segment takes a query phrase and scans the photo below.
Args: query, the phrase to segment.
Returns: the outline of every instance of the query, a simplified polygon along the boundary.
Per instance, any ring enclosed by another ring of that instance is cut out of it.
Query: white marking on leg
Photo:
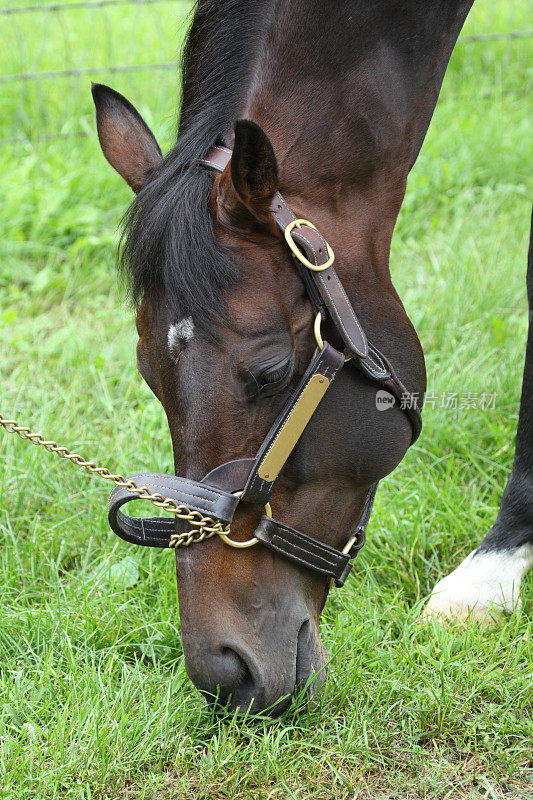
[[[425,613],[446,613],[446,606],[453,617],[453,608],[460,607],[467,609],[494,609],[511,613],[521,602],[519,595],[522,578],[533,565],[533,544],[528,543],[512,550],[482,551],[475,550],[451,573],[435,585]]]
[[[176,323],[170,325],[167,336],[169,350],[173,353],[185,342],[190,341],[194,335],[194,324],[191,317],[187,317]]]

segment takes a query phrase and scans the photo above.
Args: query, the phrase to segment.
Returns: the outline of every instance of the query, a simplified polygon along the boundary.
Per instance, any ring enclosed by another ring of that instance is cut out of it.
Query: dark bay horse
[[[360,322],[411,393],[424,395],[426,370],[419,340],[390,278],[389,261],[391,238],[411,170],[425,137],[451,52],[471,5],[470,0],[212,0],[199,0],[184,49],[182,100],[178,141],[165,158],[144,121],[126,99],[104,85],[93,86],[100,143],[107,159],[137,194],[125,225],[122,258],[138,308],[138,369],[166,411],[172,439],[176,474],[198,481],[221,462],[253,456],[313,354],[313,308],[269,208],[278,189],[297,215],[315,223],[336,252],[335,267]],[[175,553],[185,665],[193,682],[207,697],[240,709],[283,711],[295,690],[310,681],[323,682],[326,656],[319,637],[319,619],[330,585],[314,573],[280,558],[262,546],[236,552],[217,537]],[[277,483],[272,500],[276,518],[336,548],[342,547],[360,514],[370,486],[394,469],[408,449],[413,431],[398,403],[383,413],[376,405],[376,385],[357,369],[344,369],[311,419]],[[531,516],[512,541],[496,531],[485,548],[496,561],[504,556],[515,580],[530,558],[532,529]],[[518,483],[531,482],[531,411],[523,408]],[[233,539],[252,538],[262,512],[251,504],[240,504],[232,524]],[[217,142],[234,150],[230,164],[220,174],[199,163]],[[530,348],[526,389],[531,400],[533,357]],[[493,591],[483,595],[484,606],[497,600],[498,584],[493,581]],[[523,491],[511,507],[525,518]],[[471,559],[472,576],[486,555]],[[451,592],[448,605],[462,601]]]

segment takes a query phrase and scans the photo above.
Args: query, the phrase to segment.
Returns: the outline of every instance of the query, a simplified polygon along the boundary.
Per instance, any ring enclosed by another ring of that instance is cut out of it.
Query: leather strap
[[[153,494],[160,494],[181,504],[192,510],[225,523],[230,523],[239,500],[235,495],[198,482],[178,477],[156,473],[141,473],[130,476],[127,480],[133,480],[140,488],[145,487]],[[108,503],[108,517],[110,526],[119,537],[131,543],[147,546],[169,547],[171,538],[176,532],[176,519],[163,517],[142,518],[129,516],[120,511],[120,507],[133,500],[142,500],[142,496],[131,492],[122,487],[116,487],[110,495]]]
[[[361,537],[355,542],[350,551],[350,555],[357,552],[364,545],[366,537],[366,530],[372,511],[379,482],[378,481],[370,487],[366,495],[361,515],[355,529],[354,535]]]
[[[322,350],[317,350],[308,368],[296,388],[273,424],[256,456],[255,463],[244,488],[243,499],[259,505],[265,505],[271,497],[277,479],[286,461],[303,432],[323,396],[344,364],[344,355],[333,348],[326,342]],[[302,401],[311,389],[318,393],[312,401],[302,408]]]
[[[345,553],[315,539],[269,517],[263,516],[254,535],[265,546],[292,562],[320,574],[329,579],[333,579],[337,587],[342,587],[352,568],[352,561],[366,542],[366,530],[372,509],[378,484],[376,481],[369,489],[366,495],[362,512],[353,534],[356,539],[349,552]]]
[[[210,149],[204,158],[200,159],[199,163],[212,168],[219,172],[223,172],[230,161],[232,156],[232,150],[222,145],[217,145]]]
[[[334,267],[330,266],[324,270],[318,271],[309,270],[312,280],[342,337],[348,352],[365,359],[368,353],[368,345],[365,334]],[[293,239],[301,248],[310,262],[318,267],[325,264],[329,260],[328,244],[320,232],[308,226],[303,225],[299,228],[293,228],[291,235]],[[288,225],[296,219],[295,215],[279,192],[276,192],[272,200],[270,209],[280,230],[284,233]]]
[[[292,562],[334,580],[337,586],[342,586],[351,569],[350,556],[300,532],[293,528],[268,517],[263,516],[254,535],[263,545]]]
[[[202,483],[208,486],[217,488],[232,493],[242,490],[245,485],[256,462],[256,458],[243,458],[230,461],[218,466],[212,470],[203,478]]]

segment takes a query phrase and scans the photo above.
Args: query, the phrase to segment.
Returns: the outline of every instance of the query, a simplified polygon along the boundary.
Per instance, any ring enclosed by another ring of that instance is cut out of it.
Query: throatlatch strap
[[[235,495],[191,480],[157,473],[142,473],[131,476],[127,480],[132,480],[140,487],[145,487],[153,494],[160,494],[191,510],[224,523],[230,523],[239,500]],[[110,495],[108,503],[108,517],[110,526],[119,537],[131,543],[147,546],[162,547],[171,547],[171,539],[176,532],[176,522],[175,518],[159,517],[142,518],[129,516],[120,511],[121,506],[133,500],[142,500],[142,496],[131,492],[121,487],[116,487]]]

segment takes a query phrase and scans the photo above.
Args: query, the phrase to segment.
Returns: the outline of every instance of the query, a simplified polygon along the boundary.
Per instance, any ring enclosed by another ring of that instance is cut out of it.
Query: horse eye
[[[288,383],[292,375],[293,367],[293,360],[292,356],[274,365],[260,365],[246,370],[245,379],[245,390],[248,398],[252,399],[258,396],[264,397],[273,395],[282,390]]]
[[[276,393],[286,386],[292,374],[293,360],[290,356],[275,367],[266,369],[257,376],[257,380],[260,388],[259,393],[262,396],[269,396]]]
[[[260,377],[260,385],[263,387],[272,386],[282,381],[285,376],[287,372],[287,365],[274,370],[263,373]]]

